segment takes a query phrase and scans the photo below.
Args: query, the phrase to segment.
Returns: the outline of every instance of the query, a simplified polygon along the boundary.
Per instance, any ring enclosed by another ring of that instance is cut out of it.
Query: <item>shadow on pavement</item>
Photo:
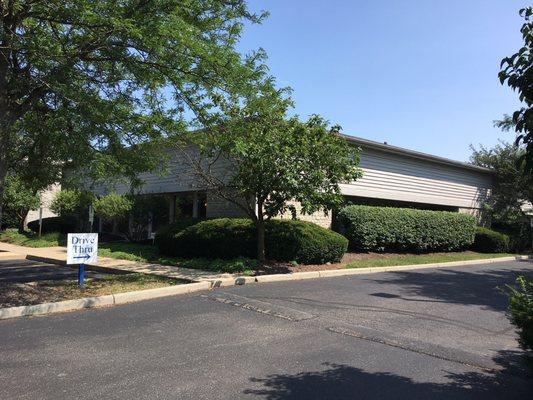
[[[245,390],[244,394],[259,396],[269,400],[326,399],[426,399],[521,399],[526,398],[533,392],[533,379],[524,376],[520,372],[521,378],[511,374],[505,366],[503,372],[497,373],[475,372],[457,373],[445,371],[445,382],[440,383],[432,382],[419,382],[407,377],[383,372],[374,373],[350,366],[341,364],[325,363],[322,371],[305,372],[292,375],[271,375],[264,378],[252,378],[251,382],[262,385],[262,388]],[[497,360],[502,366],[512,365],[522,356],[515,351],[511,354],[503,353],[499,355]]]
[[[469,305],[478,305],[498,311],[507,311],[507,297],[500,289],[507,284],[513,284],[519,275],[533,276],[533,264],[525,264],[523,268],[488,270],[469,272],[462,270],[439,270],[420,272],[392,272],[388,274],[387,278],[374,280],[379,283],[400,285],[402,295],[413,296],[421,296],[432,300],[427,300]],[[370,294],[377,297],[394,297],[408,301],[411,299],[400,296],[381,292]],[[425,301],[419,298],[415,301]]]

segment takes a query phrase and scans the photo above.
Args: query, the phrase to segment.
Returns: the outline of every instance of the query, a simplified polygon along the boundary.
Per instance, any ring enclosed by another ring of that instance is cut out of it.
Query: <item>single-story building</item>
[[[351,136],[343,136],[352,144],[361,147],[360,166],[363,172],[363,177],[354,182],[342,184],[341,190],[347,201],[356,204],[381,205],[468,213],[476,216],[482,223],[482,209],[491,192],[493,174],[492,170],[437,156]],[[232,203],[217,197],[202,187],[182,153],[175,150],[170,152],[170,163],[165,174],[145,173],[139,176],[144,183],[139,193],[165,195],[169,202],[168,220],[175,220],[177,203],[185,215],[191,217],[233,217],[244,216],[244,212]],[[127,184],[115,184],[111,187],[97,184],[89,187],[96,195],[103,195],[112,191],[122,194],[131,192]],[[325,227],[331,227],[332,221],[331,213],[318,212],[312,215],[301,215],[300,219],[312,221]],[[231,174],[221,167],[220,174]]]

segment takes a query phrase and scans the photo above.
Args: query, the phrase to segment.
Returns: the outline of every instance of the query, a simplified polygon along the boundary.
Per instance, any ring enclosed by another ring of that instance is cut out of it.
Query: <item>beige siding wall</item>
[[[355,182],[340,186],[344,195],[414,202],[468,208],[480,208],[490,194],[492,179],[490,174],[444,164],[422,160],[411,157],[383,152],[378,150],[363,148],[360,165],[363,171],[363,177]]]
[[[41,205],[43,210],[42,215],[43,218],[53,217],[57,215],[51,211],[49,207],[55,196],[57,192],[61,190],[61,184],[56,184],[51,186],[40,193]],[[26,223],[40,219],[39,218],[39,209],[29,211],[26,219]]]
[[[225,199],[221,198],[210,192],[207,193],[207,197],[206,218],[232,217],[247,217],[247,216],[244,210],[233,203]]]
[[[157,172],[140,174],[139,177],[144,183],[139,191],[144,194],[165,193],[174,193],[185,192],[204,189],[191,164],[200,158],[198,152],[191,148],[183,151],[173,149],[167,152],[168,160],[162,161],[161,166],[161,171]],[[112,182],[113,183],[91,185],[87,184],[95,194],[102,195],[114,191],[120,194],[130,193],[131,188],[129,184]],[[212,171],[214,175],[223,180],[229,178],[228,169],[228,162],[221,157],[212,165]],[[208,164],[205,159],[204,165]]]
[[[363,148],[360,165],[363,171],[363,177],[355,182],[341,185],[342,193],[347,196],[354,196],[448,206],[469,209],[479,209],[490,194],[492,178],[489,173],[432,161],[419,159],[412,156],[392,153],[372,148]],[[177,150],[168,151],[170,163],[164,172],[143,174],[139,177],[144,181],[141,193],[175,193],[204,189],[190,166],[190,159],[198,159],[197,153],[190,148],[186,154]],[[242,216],[241,212],[236,210],[234,205],[224,205],[225,201],[211,199],[211,205],[207,207],[208,216]],[[93,186],[92,190],[97,194],[104,194],[110,191],[125,193],[130,192],[130,186],[123,184]],[[220,159],[213,165],[213,170],[220,179],[228,179],[231,173],[227,161]],[[331,224],[331,217],[316,212],[316,215],[300,217],[318,223],[323,226]]]

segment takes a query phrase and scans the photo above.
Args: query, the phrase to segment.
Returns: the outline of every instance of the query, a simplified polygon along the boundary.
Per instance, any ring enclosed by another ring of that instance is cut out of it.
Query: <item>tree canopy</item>
[[[235,49],[245,21],[259,23],[265,15],[250,13],[244,0],[126,0],[118,2],[113,0],[0,0],[0,199],[8,170],[33,168],[31,176],[43,186],[57,180],[63,168],[83,166],[83,172],[96,179],[126,177],[134,181],[138,172],[158,169],[162,160],[159,150],[161,141],[209,121],[218,111],[213,102],[213,97],[236,95],[263,71],[261,50],[244,58]]]
[[[292,105],[288,89],[275,89],[273,80],[267,76],[263,81],[260,93],[252,92],[243,101],[219,99],[218,104],[224,117],[216,127],[190,135],[191,142],[200,149],[199,157],[189,157],[194,172],[204,187],[241,208],[256,224],[258,231],[258,254],[260,259],[264,259],[264,221],[286,212],[296,213],[291,201],[301,202],[301,213],[308,214],[321,210],[327,212],[342,202],[339,184],[357,179],[362,173],[358,168],[359,149],[349,145],[346,139],[339,134],[340,126],[330,127],[324,119],[315,115],[302,123],[297,116],[288,117],[288,112]]]
[[[514,90],[518,92],[520,101],[525,105],[514,112],[511,119],[508,117],[502,121],[502,127],[507,127],[513,125],[517,134],[516,144],[524,144],[526,150],[522,156],[525,161],[525,169],[527,173],[533,173],[533,7],[528,7],[520,10],[520,15],[524,18],[525,22],[521,28],[524,44],[517,53],[502,60],[499,77],[502,84],[506,83]]]
[[[533,175],[525,173],[525,160],[523,156],[525,150],[515,144],[506,143],[503,142],[490,149],[482,146],[478,149],[472,148],[471,162],[476,165],[493,169],[495,173],[492,194],[486,206],[491,218],[492,225],[496,228],[504,231],[514,237],[522,237],[523,245],[528,245],[528,220],[524,211],[533,204]]]

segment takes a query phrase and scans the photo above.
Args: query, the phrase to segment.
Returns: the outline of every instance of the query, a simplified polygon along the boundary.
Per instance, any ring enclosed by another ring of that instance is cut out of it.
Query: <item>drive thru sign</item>
[[[85,266],[86,263],[93,263],[97,262],[98,238],[98,233],[69,233],[67,239],[67,264],[79,264],[78,271],[78,284],[82,290],[84,286]]]
[[[68,233],[67,256],[67,264],[80,264],[93,263],[97,262],[98,238],[98,233]]]

